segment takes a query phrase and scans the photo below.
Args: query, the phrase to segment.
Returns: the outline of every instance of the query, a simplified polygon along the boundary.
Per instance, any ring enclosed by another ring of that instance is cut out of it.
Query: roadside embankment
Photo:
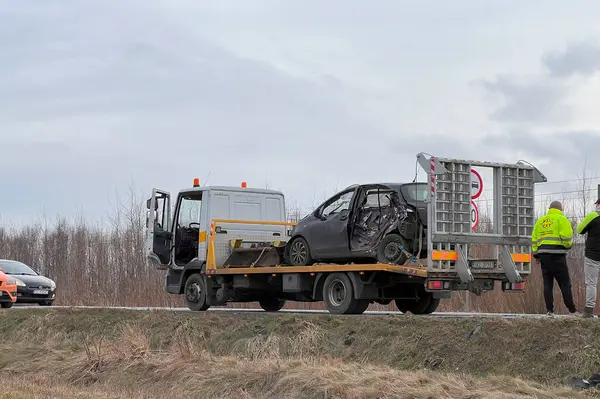
[[[570,319],[516,320],[486,319],[449,319],[403,316],[348,316],[240,313],[146,311],[41,309],[9,309],[0,313],[0,379],[12,382],[0,391],[0,398],[41,397],[145,397],[318,398],[361,398],[390,397],[413,398],[442,397],[584,397],[580,393],[567,389],[565,382],[571,376],[587,376],[600,370],[600,321]]]

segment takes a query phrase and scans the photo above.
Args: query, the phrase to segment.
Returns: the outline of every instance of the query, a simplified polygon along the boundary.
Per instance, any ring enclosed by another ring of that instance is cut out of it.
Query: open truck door
[[[153,189],[151,198],[146,201],[147,213],[146,221],[147,235],[147,259],[158,269],[166,270],[171,263],[171,252],[173,245],[173,235],[171,229],[171,218],[170,213],[171,209],[170,198],[170,194],[165,191],[157,189]]]

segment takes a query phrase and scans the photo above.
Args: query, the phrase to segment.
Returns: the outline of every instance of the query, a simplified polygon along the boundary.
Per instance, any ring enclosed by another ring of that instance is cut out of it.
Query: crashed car
[[[425,209],[421,191],[428,189],[423,183],[387,183],[385,184],[368,184],[351,186],[333,196],[320,205],[310,214],[298,222],[292,232],[284,252],[286,263],[296,266],[310,265],[316,262],[328,262],[337,263],[352,262],[402,264],[420,254],[424,248],[424,218],[419,216],[419,211]],[[409,184],[412,189],[419,189],[412,201],[407,200],[405,193]]]
[[[0,269],[0,308],[11,308],[17,299],[17,285],[20,281],[4,273]]]

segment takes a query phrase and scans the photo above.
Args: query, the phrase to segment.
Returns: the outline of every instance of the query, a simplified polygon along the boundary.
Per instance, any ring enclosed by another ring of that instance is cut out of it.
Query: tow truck
[[[531,235],[534,224],[535,184],[548,181],[538,169],[526,162],[506,163],[440,158],[419,152],[417,162],[427,174],[426,191],[419,211],[419,202],[404,204],[404,209],[417,214],[417,230],[423,232],[421,243],[387,240],[386,245],[397,246],[404,255],[389,261],[377,256],[377,241],[357,258],[323,262],[335,248],[351,252],[352,238],[347,227],[340,229],[322,211],[333,199],[327,200],[310,215],[296,223],[286,221],[285,196],[280,191],[251,188],[244,181],[239,187],[223,186],[201,186],[197,177],[192,187],[180,191],[172,208],[170,192],[154,188],[147,202],[147,256],[149,263],[160,270],[166,270],[164,288],[170,294],[183,295],[188,309],[202,312],[213,306],[223,306],[230,302],[258,302],[264,311],[273,312],[282,309],[287,301],[311,302],[322,301],[331,314],[361,314],[373,303],[388,304],[394,301],[398,310],[415,314],[430,314],[436,310],[441,299],[450,298],[453,291],[469,291],[479,295],[493,290],[499,280],[503,292],[522,292],[531,270]],[[491,232],[478,232],[471,229],[471,171],[473,167],[493,169],[493,212]],[[297,242],[308,242],[302,235],[310,216],[328,232],[326,239],[317,240],[319,248],[308,251],[321,253],[310,264],[290,259],[290,252],[298,251]],[[493,255],[487,258],[476,258],[468,256],[471,245],[485,245]],[[400,236],[399,230],[383,232],[373,228],[369,234],[382,242],[390,235]],[[356,220],[357,205],[353,205],[338,220]],[[361,189],[345,191],[352,204],[357,204]],[[388,184],[389,188],[404,186]]]

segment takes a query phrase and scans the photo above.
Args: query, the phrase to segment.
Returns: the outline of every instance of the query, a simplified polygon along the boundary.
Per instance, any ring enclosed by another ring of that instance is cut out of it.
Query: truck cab
[[[147,234],[146,248],[148,261],[158,269],[168,270],[166,278],[166,292],[180,294],[186,277],[192,270],[201,271],[205,267],[208,249],[208,237],[211,231],[211,223],[215,220],[227,220],[236,222],[218,222],[215,228],[215,255],[217,264],[223,263],[229,254],[229,241],[231,237],[242,238],[247,242],[284,240],[289,230],[283,225],[256,224],[251,222],[268,220],[278,222],[285,222],[285,202],[284,195],[278,191],[246,187],[246,183],[242,183],[240,187],[220,186],[201,186],[196,178],[192,188],[180,190],[172,207],[170,193],[159,189],[153,189],[152,195],[147,201],[147,216],[146,220]]]

